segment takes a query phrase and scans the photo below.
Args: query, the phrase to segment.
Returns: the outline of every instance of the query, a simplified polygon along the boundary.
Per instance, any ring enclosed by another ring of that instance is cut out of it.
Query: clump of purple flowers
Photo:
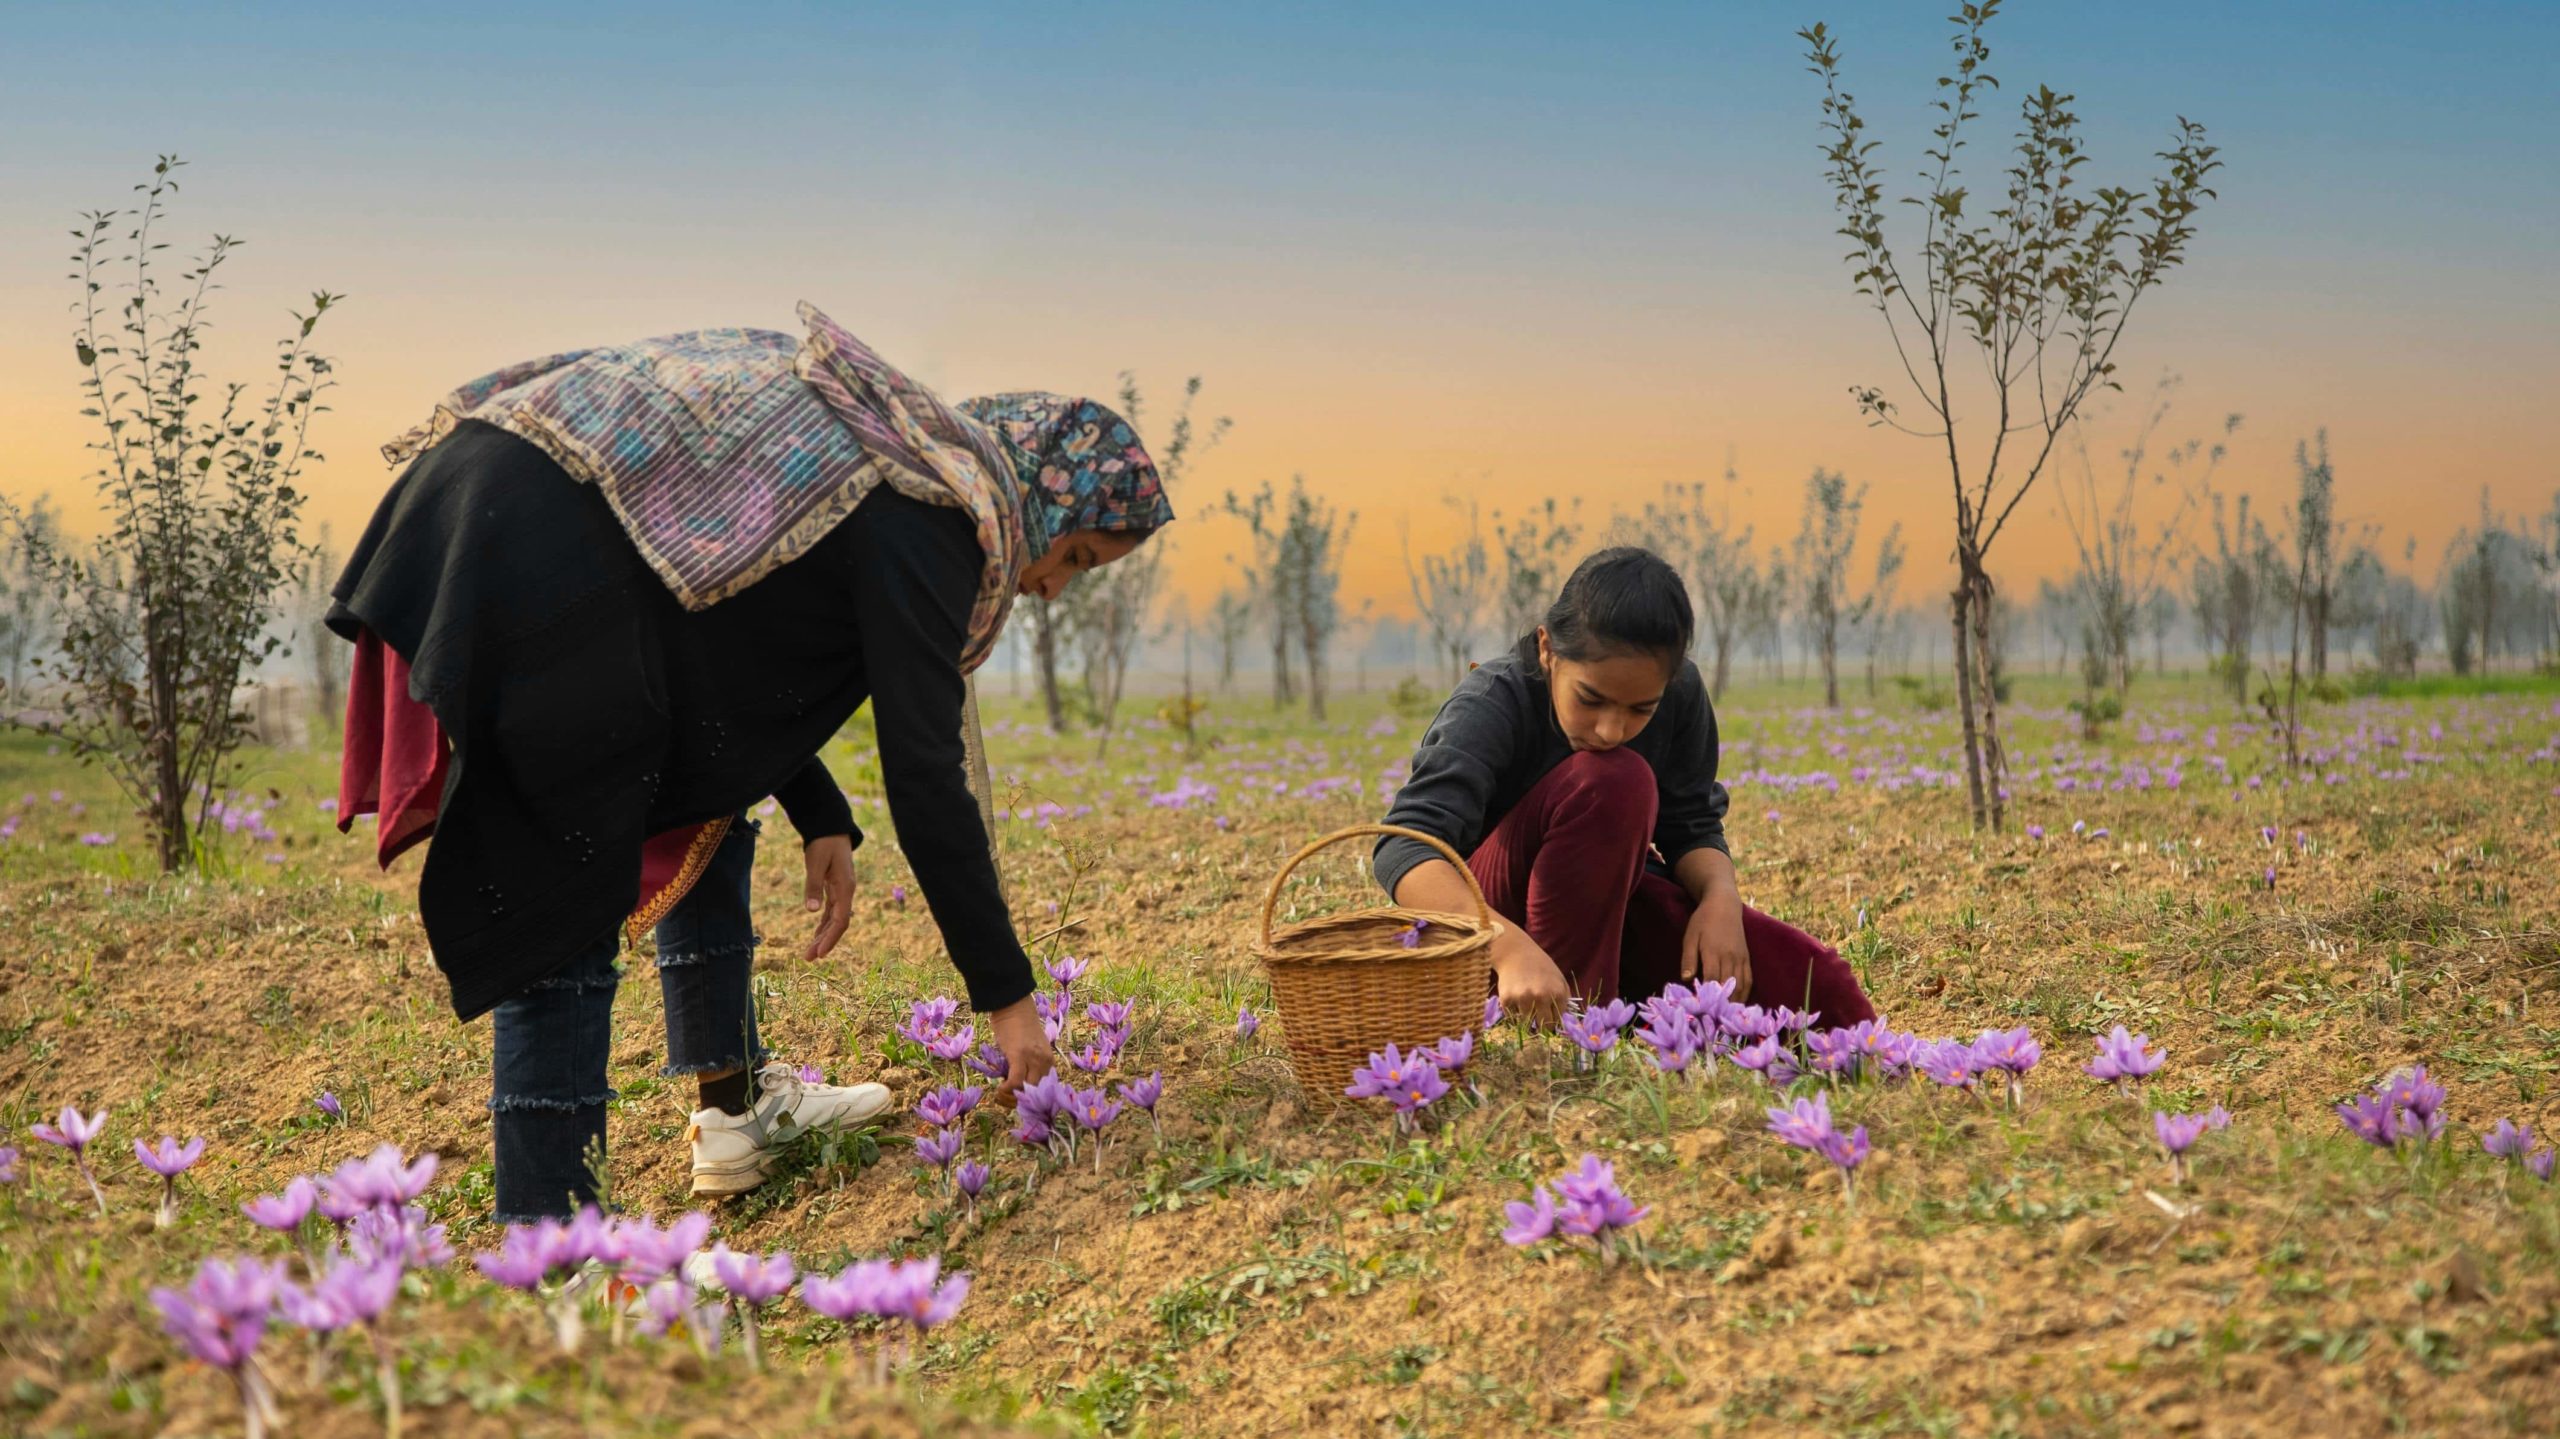
[[[1588,1068],[1619,1043],[1621,1032],[1635,1017],[1635,1007],[1623,1000],[1613,1000],[1602,1004],[1569,1011],[1561,1018],[1562,1029],[1577,1047],[1576,1069]]]
[[[186,1289],[154,1288],[149,1297],[162,1316],[163,1328],[195,1358],[230,1374],[240,1389],[249,1439],[262,1439],[268,1425],[282,1422],[270,1387],[255,1358],[282,1285],[282,1266],[242,1257],[231,1261],[205,1259]]]
[[[714,1246],[710,1253],[712,1272],[719,1284],[737,1301],[742,1327],[744,1349],[751,1372],[763,1368],[757,1315],[767,1306],[790,1291],[796,1275],[794,1263],[788,1251],[762,1256],[732,1252],[724,1242]]]
[[[1237,1016],[1235,1033],[1238,1044],[1244,1044],[1252,1041],[1261,1024],[1261,1018],[1248,1007],[1240,1005]]]
[[[1972,1047],[1979,1070],[1984,1073],[1999,1072],[2006,1075],[2009,1104],[2013,1109],[2023,1107],[2023,1079],[2041,1060],[2041,1048],[2028,1028],[2022,1026],[2012,1030],[1986,1029]]]
[[[2154,1111],[2153,1124],[2155,1137],[2164,1155],[2170,1162],[2172,1184],[2184,1184],[2190,1176],[2188,1152],[2204,1133],[2228,1128],[2231,1115],[2219,1105],[2205,1113],[2173,1115],[2162,1111]]]
[[[1543,1184],[1534,1187],[1530,1201],[1506,1203],[1505,1241],[1516,1247],[1528,1247],[1560,1234],[1593,1239],[1605,1263],[1613,1262],[1618,1234],[1649,1215],[1649,1206],[1637,1207],[1617,1186],[1612,1165],[1587,1152],[1576,1167],[1556,1180],[1553,1190]]]
[[[1441,1074],[1436,1046],[1419,1047],[1408,1055],[1391,1042],[1383,1052],[1372,1053],[1367,1063],[1354,1072],[1351,1084],[1344,1091],[1348,1098],[1386,1098],[1394,1109],[1398,1133],[1410,1132],[1418,1122],[1420,1112],[1450,1091]]]
[[[2098,1041],[2098,1053],[2085,1067],[2086,1072],[2099,1080],[2112,1083],[2122,1090],[2129,1084],[2138,1089],[2141,1080],[2157,1070],[2164,1061],[2164,1052],[2152,1047],[2148,1036],[2129,1033],[2120,1023]]]
[[[863,1318],[906,1322],[917,1335],[954,1318],[970,1290],[970,1275],[940,1276],[940,1257],[933,1256],[905,1263],[885,1259],[861,1260],[833,1276],[810,1274],[802,1278],[800,1291],[803,1302],[820,1314],[847,1324]],[[884,1345],[875,1355],[875,1380],[885,1380],[889,1353]]]
[[[2430,1080],[2424,1066],[2415,1066],[2388,1074],[2370,1093],[2335,1108],[2351,1134],[2378,1148],[2421,1147],[2441,1135],[2446,1121],[2441,1109],[2447,1096],[2444,1087]]]
[[[2483,1140],[2483,1148],[2490,1155],[2510,1160],[2544,1183],[2553,1181],[2555,1167],[2555,1152],[2551,1146],[2535,1147],[2531,1125],[2520,1125],[2502,1118]]]

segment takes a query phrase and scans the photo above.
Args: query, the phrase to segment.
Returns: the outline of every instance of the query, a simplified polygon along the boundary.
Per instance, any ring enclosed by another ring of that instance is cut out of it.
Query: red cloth
[[[432,710],[409,695],[409,663],[368,629],[360,634],[351,670],[336,824],[344,834],[361,815],[378,814],[377,859],[385,870],[403,852],[433,835],[453,749]],[[712,821],[652,835],[643,846],[639,916],[660,916],[688,891],[702,866],[694,860],[695,841],[726,821]]]
[[[1644,867],[1659,801],[1654,771],[1639,754],[1623,750],[1577,753],[1543,778],[1499,821],[1468,861],[1492,908],[1524,929],[1561,968],[1574,993],[1593,1003],[1649,997],[1679,977],[1681,947],[1695,906],[1681,885]],[[1875,1017],[1853,971],[1832,949],[1792,926],[1745,906],[1744,936],[1752,968],[1751,1002],[1817,1010],[1824,1028]]]

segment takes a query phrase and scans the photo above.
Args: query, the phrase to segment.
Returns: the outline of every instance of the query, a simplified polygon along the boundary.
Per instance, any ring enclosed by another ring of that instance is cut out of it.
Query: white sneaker
[[[838,1087],[804,1082],[782,1066],[771,1066],[760,1074],[762,1091],[748,1114],[732,1115],[715,1107],[694,1111],[688,1130],[693,1172],[692,1192],[697,1196],[720,1197],[745,1193],[763,1184],[782,1146],[803,1132],[856,1126],[889,1110],[892,1100],[887,1087],[872,1083]]]

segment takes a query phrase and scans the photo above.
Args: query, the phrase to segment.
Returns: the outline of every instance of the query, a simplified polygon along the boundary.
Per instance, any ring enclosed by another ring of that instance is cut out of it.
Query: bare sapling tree
[[[74,351],[90,403],[83,413],[98,422],[103,533],[86,547],[30,526],[26,512],[7,506],[34,575],[59,619],[58,637],[41,663],[55,706],[38,727],[69,742],[79,757],[107,768],[152,829],[164,873],[202,860],[198,837],[243,738],[247,715],[235,707],[242,680],[286,644],[275,624],[279,592],[305,552],[298,535],[301,471],[320,455],[307,442],[332,366],[309,347],[316,325],[343,297],[317,292],[277,349],[270,378],[260,385],[214,382],[197,368],[216,276],[240,240],[219,234],[167,282],[160,229],[183,161],[163,155],[134,209],[88,213],[76,234]]]
[[[1897,599],[1900,578],[1907,556],[1898,521],[1889,527],[1876,549],[1873,575],[1866,593],[1859,600],[1852,618],[1864,632],[1866,694],[1871,700],[1878,694],[1878,658],[1889,630],[1897,628],[1901,617]]]
[[[351,652],[326,629],[325,618],[331,603],[331,591],[343,561],[333,546],[330,527],[324,524],[310,552],[295,566],[291,612],[296,639],[307,648],[315,725],[324,727],[339,722]]]
[[[24,690],[25,670],[29,659],[40,654],[54,627],[51,599],[34,556],[60,546],[60,516],[49,495],[38,495],[0,538],[0,682],[5,682],[5,703],[11,710],[24,710],[30,701]]]
[[[1284,709],[1295,700],[1296,688],[1290,656],[1297,634],[1299,607],[1285,550],[1287,519],[1286,507],[1267,480],[1248,500],[1231,491],[1224,497],[1224,512],[1245,522],[1251,557],[1240,565],[1250,603],[1259,611],[1265,623],[1271,647],[1274,709]]]
[[[1131,664],[1146,640],[1149,617],[1165,583],[1170,536],[1156,536],[1117,563],[1079,575],[1068,589],[1091,715],[1098,731],[1097,759],[1107,752]],[[1203,382],[1196,374],[1185,383],[1179,405],[1162,443],[1152,451],[1159,478],[1169,498],[1181,486],[1190,464],[1225,438],[1232,421],[1220,416],[1203,431],[1196,430],[1192,413]],[[1122,372],[1118,402],[1121,415],[1133,429],[1140,429],[1147,404],[1133,372]]]
[[[2184,527],[2210,489],[2212,477],[2228,454],[2227,439],[2241,423],[2238,413],[2225,416],[2221,439],[2209,445],[2195,438],[2166,450],[2166,468],[2144,473],[2157,432],[2168,413],[2175,380],[2165,377],[2154,390],[2152,405],[2129,442],[2119,451],[2111,485],[2103,481],[2089,452],[2085,424],[2075,425],[2071,438],[2074,471],[2057,480],[2058,506],[2074,545],[2078,567],[2071,585],[2084,627],[2084,639],[2099,648],[2104,684],[2121,699],[2130,693],[2135,638],[2185,548]],[[2147,499],[2156,512],[2147,530],[2141,513]]]
[[[1238,657],[1250,629],[1252,609],[1246,597],[1231,586],[1220,590],[1211,608],[1210,622],[1218,653],[1218,689],[1220,693],[1230,693],[1233,687]]]
[[[1496,539],[1504,571],[1498,602],[1502,638],[1513,641],[1535,631],[1580,553],[1582,536],[1579,496],[1562,508],[1552,496],[1506,524],[1496,512]]]
[[[1308,494],[1302,477],[1294,477],[1281,528],[1281,565],[1287,576],[1286,591],[1292,599],[1291,623],[1303,662],[1310,716],[1319,722],[1326,717],[1328,647],[1345,620],[1339,605],[1342,559],[1356,524],[1356,512],[1342,513]]]
[[[2501,644],[2511,653],[2539,640],[2540,603],[2531,543],[2511,529],[2506,518],[2492,509],[2486,486],[2482,488],[2477,525],[2464,528],[2448,545],[2439,574],[2437,596],[2449,665],[2459,674],[2490,671]]]
[[[1887,239],[1885,187],[1864,118],[1840,82],[1838,45],[1821,23],[1800,33],[1824,90],[1825,160],[1856,289],[1882,316],[1905,381],[1920,405],[1918,424],[1880,388],[1860,385],[1851,391],[1868,421],[1943,445],[1953,497],[1957,584],[1951,600],[1969,799],[1976,828],[2000,828],[2005,809],[1997,695],[1989,680],[1990,550],[2088,396],[2115,385],[2115,353],[2138,302],[2184,261],[2217,159],[2202,126],[2181,117],[2161,175],[2143,189],[2080,186],[2086,155],[2072,96],[2041,86],[2024,100],[2013,162],[1993,203],[1968,214],[1973,197],[1960,165],[1979,98],[1995,85],[1983,32],[1999,0],[1963,0],[1954,18],[1953,69],[1940,78],[1920,192],[1899,199],[1918,213],[1918,275],[1906,275],[1901,253]]]
[[[1862,603],[1851,592],[1848,570],[1857,540],[1867,485],[1851,491],[1843,475],[1818,468],[1807,479],[1799,530],[1791,548],[1795,596],[1807,641],[1822,674],[1826,707],[1840,708],[1837,669],[1839,630],[1845,618],[1854,623]]]
[[[1483,538],[1476,503],[1448,495],[1443,503],[1464,516],[1465,525],[1448,552],[1424,555],[1417,566],[1412,549],[1408,522],[1402,535],[1404,561],[1417,612],[1432,635],[1435,657],[1445,660],[1447,678],[1454,681],[1463,675],[1474,646],[1478,627],[1494,591],[1489,552]]]
[[[2329,637],[2336,605],[2340,554],[2348,545],[2345,523],[2337,516],[2333,470],[2324,427],[2310,443],[2296,444],[2297,498],[2293,536],[2297,561],[2294,587],[2289,596],[2306,645],[2309,678],[2316,683],[2327,678]]]
[[[2273,546],[2261,522],[2252,513],[2250,496],[2241,493],[2226,507],[2226,495],[2206,490],[2214,549],[2197,554],[2190,585],[2191,607],[2215,673],[2229,689],[2235,702],[2245,701],[2255,632],[2263,603]]]

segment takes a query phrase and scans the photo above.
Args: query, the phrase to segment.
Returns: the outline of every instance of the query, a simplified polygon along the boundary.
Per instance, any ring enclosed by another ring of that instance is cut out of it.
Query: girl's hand
[[[1518,1017],[1534,1026],[1550,1026],[1559,1023],[1570,993],[1564,975],[1549,955],[1523,932],[1506,924],[1502,935],[1496,939],[1492,956],[1499,996],[1505,1014]]]
[[[804,961],[817,959],[831,952],[848,926],[855,882],[850,835],[825,836],[809,843],[805,849],[804,909],[821,914],[819,926],[804,954]]]
[[[1681,973],[1684,980],[1713,982],[1729,978],[1736,980],[1733,1002],[1749,1002],[1752,990],[1752,969],[1742,921],[1742,906],[1739,897],[1729,891],[1713,894],[1698,904],[1685,930],[1682,950]]]
[[[1053,1051],[1031,999],[1027,997],[988,1015],[987,1025],[1007,1064],[1006,1080],[997,1088],[994,1099],[1008,1105],[1021,1087],[1036,1082],[1054,1067]]]

